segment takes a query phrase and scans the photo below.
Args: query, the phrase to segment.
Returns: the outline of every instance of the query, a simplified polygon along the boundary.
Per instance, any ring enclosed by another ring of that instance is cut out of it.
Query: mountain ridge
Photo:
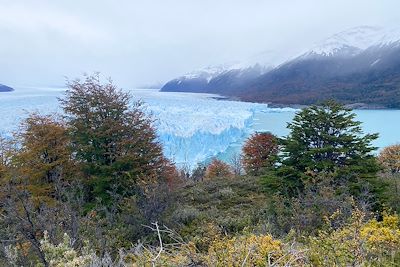
[[[289,105],[296,104],[313,104],[328,99],[335,99],[345,104],[362,103],[368,105],[376,105],[388,108],[400,108],[400,30],[383,30],[377,27],[362,26],[348,30],[332,36],[304,53],[273,68],[259,67],[258,72],[255,66],[249,68],[232,70],[219,73],[208,80],[197,77],[171,80],[162,87],[161,91],[184,91],[208,93],[215,93],[231,97],[236,97],[244,101],[276,103]]]

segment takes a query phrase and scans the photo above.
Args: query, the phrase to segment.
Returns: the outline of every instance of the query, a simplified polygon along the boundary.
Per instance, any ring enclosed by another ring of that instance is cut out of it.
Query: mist
[[[400,25],[399,4],[396,0],[347,1],[343,0],[328,1],[294,0],[272,1],[252,0],[244,1],[226,0],[214,1],[209,0],[105,1],[31,1],[0,1],[0,59],[0,83],[12,86],[62,86],[65,82],[65,77],[79,77],[82,73],[98,71],[107,76],[111,76],[119,86],[136,88],[161,84],[172,78],[202,67],[255,58],[265,63],[273,65],[285,58],[298,54],[317,42],[339,31],[362,25],[393,27]]]

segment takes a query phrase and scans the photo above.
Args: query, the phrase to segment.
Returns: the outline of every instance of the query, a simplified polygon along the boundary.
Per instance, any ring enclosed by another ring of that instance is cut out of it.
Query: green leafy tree
[[[160,143],[158,141],[151,117],[145,114],[142,102],[131,103],[130,95],[120,90],[110,81],[102,84],[98,74],[86,77],[83,81],[77,80],[69,82],[65,98],[60,101],[65,112],[72,142],[72,150],[76,159],[81,165],[89,187],[88,201],[93,201],[98,198],[107,203],[111,200],[110,193],[123,196],[136,195],[139,191],[145,193],[147,185],[157,182],[158,176],[165,161]]]
[[[361,122],[355,120],[355,114],[349,109],[333,101],[328,101],[319,106],[312,106],[304,109],[296,114],[292,122],[288,124],[289,135],[281,140],[282,144],[281,165],[276,172],[279,178],[273,177],[267,178],[267,183],[274,188],[283,191],[290,196],[297,195],[303,191],[306,182],[319,173],[332,173],[336,177],[333,186],[339,184],[345,184],[349,186],[353,194],[358,194],[365,189],[376,194],[381,189],[376,180],[376,174],[379,169],[377,162],[372,153],[376,148],[370,143],[377,138],[379,134],[364,134],[361,127]]]

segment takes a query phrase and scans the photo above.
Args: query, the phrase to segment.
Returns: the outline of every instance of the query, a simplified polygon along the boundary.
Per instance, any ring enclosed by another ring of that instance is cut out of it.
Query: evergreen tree
[[[379,169],[377,162],[372,153],[376,148],[370,143],[377,138],[378,134],[364,134],[360,122],[355,120],[355,114],[350,110],[339,104],[332,101],[328,101],[319,106],[313,106],[304,109],[296,114],[292,122],[288,124],[289,135],[281,141],[283,149],[281,155],[281,164],[277,170],[277,180],[273,177],[266,178],[267,184],[272,188],[283,191],[289,196],[297,195],[302,192],[305,183],[309,182],[312,178],[321,173],[332,173],[335,177],[333,186],[340,184],[347,184],[355,195],[360,194],[364,189],[378,194],[379,186],[376,181],[376,174]]]

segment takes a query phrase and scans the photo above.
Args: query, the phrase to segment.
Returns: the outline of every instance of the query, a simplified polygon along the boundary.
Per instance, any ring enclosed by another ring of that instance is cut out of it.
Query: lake
[[[239,151],[245,139],[252,133],[256,131],[269,131],[279,136],[285,136],[288,132],[286,126],[292,119],[297,110],[289,108],[268,108],[266,104],[248,103],[235,101],[217,100],[215,95],[207,94],[181,93],[168,93],[150,89],[127,90],[133,95],[135,100],[142,99],[146,104],[146,110],[155,117],[158,134],[166,155],[177,163],[193,168],[198,163],[216,156],[226,160]],[[0,93],[0,133],[7,136],[17,129],[20,121],[33,111],[46,114],[56,112],[61,113],[57,98],[62,97],[65,89],[43,88],[17,88],[15,92]],[[400,142],[400,110],[356,110],[357,119],[363,122],[364,133],[379,133],[379,137],[373,144],[379,148]]]

